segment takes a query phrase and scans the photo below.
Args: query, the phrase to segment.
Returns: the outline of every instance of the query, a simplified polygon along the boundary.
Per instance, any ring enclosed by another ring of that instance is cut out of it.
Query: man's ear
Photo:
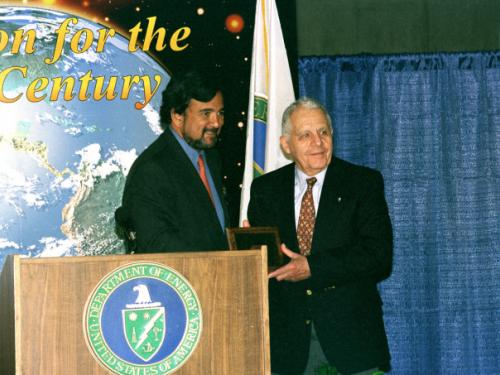
[[[171,109],[170,114],[171,118],[171,122],[172,126],[176,129],[181,129],[183,125],[184,121],[184,115],[182,114],[176,113],[174,109]]]
[[[287,156],[291,155],[291,151],[289,145],[289,136],[283,135],[281,136],[280,137],[280,144],[283,151]]]

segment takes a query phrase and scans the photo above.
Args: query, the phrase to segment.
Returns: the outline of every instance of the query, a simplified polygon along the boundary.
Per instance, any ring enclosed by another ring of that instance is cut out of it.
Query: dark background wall
[[[381,54],[494,50],[500,49],[500,1],[496,0],[296,0],[297,18],[297,47],[299,56],[316,55],[347,55],[365,53]]]

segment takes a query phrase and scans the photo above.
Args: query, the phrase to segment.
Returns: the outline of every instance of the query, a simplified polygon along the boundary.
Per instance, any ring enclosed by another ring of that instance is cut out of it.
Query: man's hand
[[[287,248],[285,244],[281,244],[281,250],[284,254],[290,258],[290,262],[285,265],[268,274],[268,278],[275,278],[279,281],[285,280],[286,281],[292,281],[294,282],[304,280],[311,276],[309,265],[306,257],[294,252]]]

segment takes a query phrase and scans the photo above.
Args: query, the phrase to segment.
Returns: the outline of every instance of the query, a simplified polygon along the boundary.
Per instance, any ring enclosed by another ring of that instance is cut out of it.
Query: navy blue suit
[[[377,367],[387,371],[390,366],[390,357],[382,315],[382,303],[376,284],[389,276],[392,268],[392,229],[384,194],[383,178],[379,172],[365,167],[358,166],[334,157],[327,170],[321,193],[313,237],[311,254],[308,258],[311,274],[309,279],[298,282],[278,281],[272,279],[269,286],[271,353],[272,371],[282,374],[301,374],[307,365],[312,320],[327,360],[340,371],[347,374]],[[295,165],[291,164],[253,180],[248,215],[251,226],[278,226],[282,241],[293,251],[299,252],[297,243],[294,208],[294,183]]]

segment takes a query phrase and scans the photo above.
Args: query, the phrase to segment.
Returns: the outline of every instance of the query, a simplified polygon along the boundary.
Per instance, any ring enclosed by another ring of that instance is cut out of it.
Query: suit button
[[[309,297],[310,296],[313,294],[312,290],[308,289],[307,288],[306,293]]]
[[[311,323],[311,319],[310,321],[309,319],[305,321],[306,326],[307,325],[310,325]]]

